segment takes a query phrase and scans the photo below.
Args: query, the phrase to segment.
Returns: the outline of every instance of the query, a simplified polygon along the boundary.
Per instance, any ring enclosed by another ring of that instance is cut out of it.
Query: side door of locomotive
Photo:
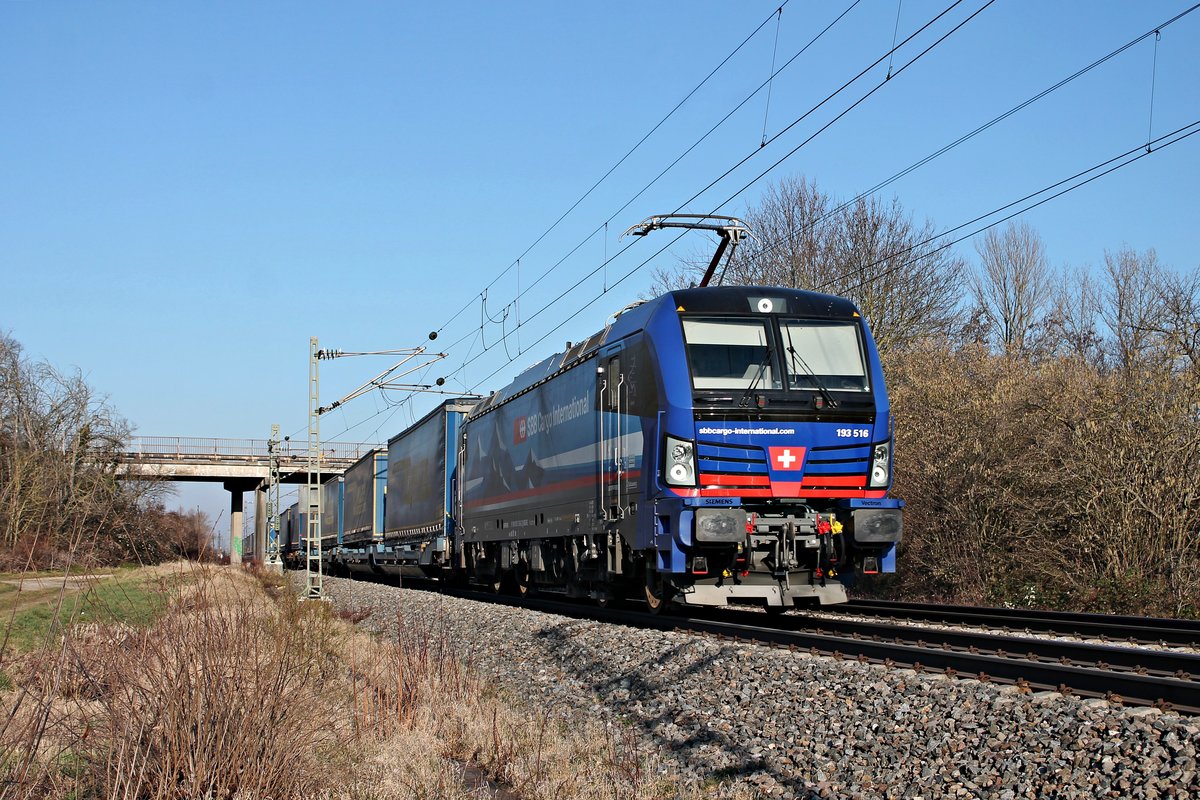
[[[600,478],[598,497],[598,508],[602,517],[609,522],[623,519],[628,503],[624,490],[625,474],[628,468],[625,446],[626,426],[628,422],[628,388],[622,368],[622,345],[619,343],[602,351],[597,372],[598,381],[599,415]]]

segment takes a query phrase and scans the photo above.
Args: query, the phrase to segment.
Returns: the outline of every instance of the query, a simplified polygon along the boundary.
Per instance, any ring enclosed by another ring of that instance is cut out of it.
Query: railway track
[[[879,617],[980,627],[1012,633],[1031,632],[1146,644],[1158,644],[1174,646],[1200,647],[1200,621],[1111,615],[981,607],[971,607],[868,600],[855,600],[835,608],[823,608],[822,612],[832,617],[845,615]]]
[[[1080,642],[1065,642],[1030,636],[1000,635],[919,627],[888,622],[871,623],[836,619],[836,615],[818,618],[795,615],[768,617],[756,611],[726,610],[675,616],[654,615],[637,608],[599,608],[551,595],[519,598],[469,591],[451,592],[462,598],[513,605],[565,616],[623,625],[684,632],[810,652],[815,654],[967,679],[1014,685],[1026,691],[1051,691],[1139,706],[1154,706],[1200,716],[1200,679],[1200,655]]]

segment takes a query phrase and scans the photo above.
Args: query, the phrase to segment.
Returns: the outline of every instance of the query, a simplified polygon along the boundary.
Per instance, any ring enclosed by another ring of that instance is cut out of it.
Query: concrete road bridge
[[[145,436],[132,438],[128,449],[119,455],[121,473],[131,479],[139,478],[187,482],[220,482],[230,494],[231,557],[239,558],[242,535],[244,493],[255,491],[255,557],[263,561],[266,544],[266,496],[269,477],[270,453],[267,439],[241,439]],[[324,442],[320,448],[320,471],[322,475],[339,475],[363,456],[385,445],[364,443]],[[278,450],[281,483],[307,484],[307,443],[283,441]]]

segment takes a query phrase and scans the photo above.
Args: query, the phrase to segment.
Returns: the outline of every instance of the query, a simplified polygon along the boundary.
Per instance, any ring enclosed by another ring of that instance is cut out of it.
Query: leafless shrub
[[[662,787],[646,777],[645,757],[626,735],[529,709],[475,676],[458,656],[444,627],[404,620],[394,641],[384,642],[355,629],[322,603],[298,602],[289,591],[272,601],[253,577],[231,569],[192,567],[167,616],[144,630],[125,625],[77,625],[63,631],[59,642],[10,667],[16,687],[0,694],[7,722],[0,724],[0,798],[29,798],[51,796],[153,798],[321,798],[354,800],[400,797],[491,798],[501,790],[521,799],[660,797]]]
[[[1089,281],[1061,288],[1057,296],[1077,301],[1060,304],[1037,340],[1020,348],[947,340],[887,356],[898,444],[895,492],[908,501],[908,537],[902,548],[899,582],[911,593],[939,595],[965,601],[1072,607],[1133,613],[1200,614],[1200,377],[1190,347],[1200,334],[1197,272],[1183,277],[1164,271],[1150,252],[1140,256],[1127,248],[1109,256],[1107,282],[1095,288]]]
[[[356,624],[369,618],[374,612],[374,608],[370,607],[364,607],[360,608],[352,608],[340,609],[335,612],[336,617],[352,624]]]

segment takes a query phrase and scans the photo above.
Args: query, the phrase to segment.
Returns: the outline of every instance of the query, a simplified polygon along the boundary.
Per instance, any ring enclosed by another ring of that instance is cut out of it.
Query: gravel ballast
[[[686,634],[635,629],[382,585],[326,577],[325,590],[337,608],[372,611],[362,625],[387,633],[401,620],[447,633],[479,676],[493,680],[518,702],[568,717],[584,714],[637,739],[652,763],[690,783],[748,787],[767,797],[844,798],[1095,798],[1200,798],[1197,764],[1200,720],[1150,709],[1133,709],[1051,693],[1025,694],[1013,688]]]

